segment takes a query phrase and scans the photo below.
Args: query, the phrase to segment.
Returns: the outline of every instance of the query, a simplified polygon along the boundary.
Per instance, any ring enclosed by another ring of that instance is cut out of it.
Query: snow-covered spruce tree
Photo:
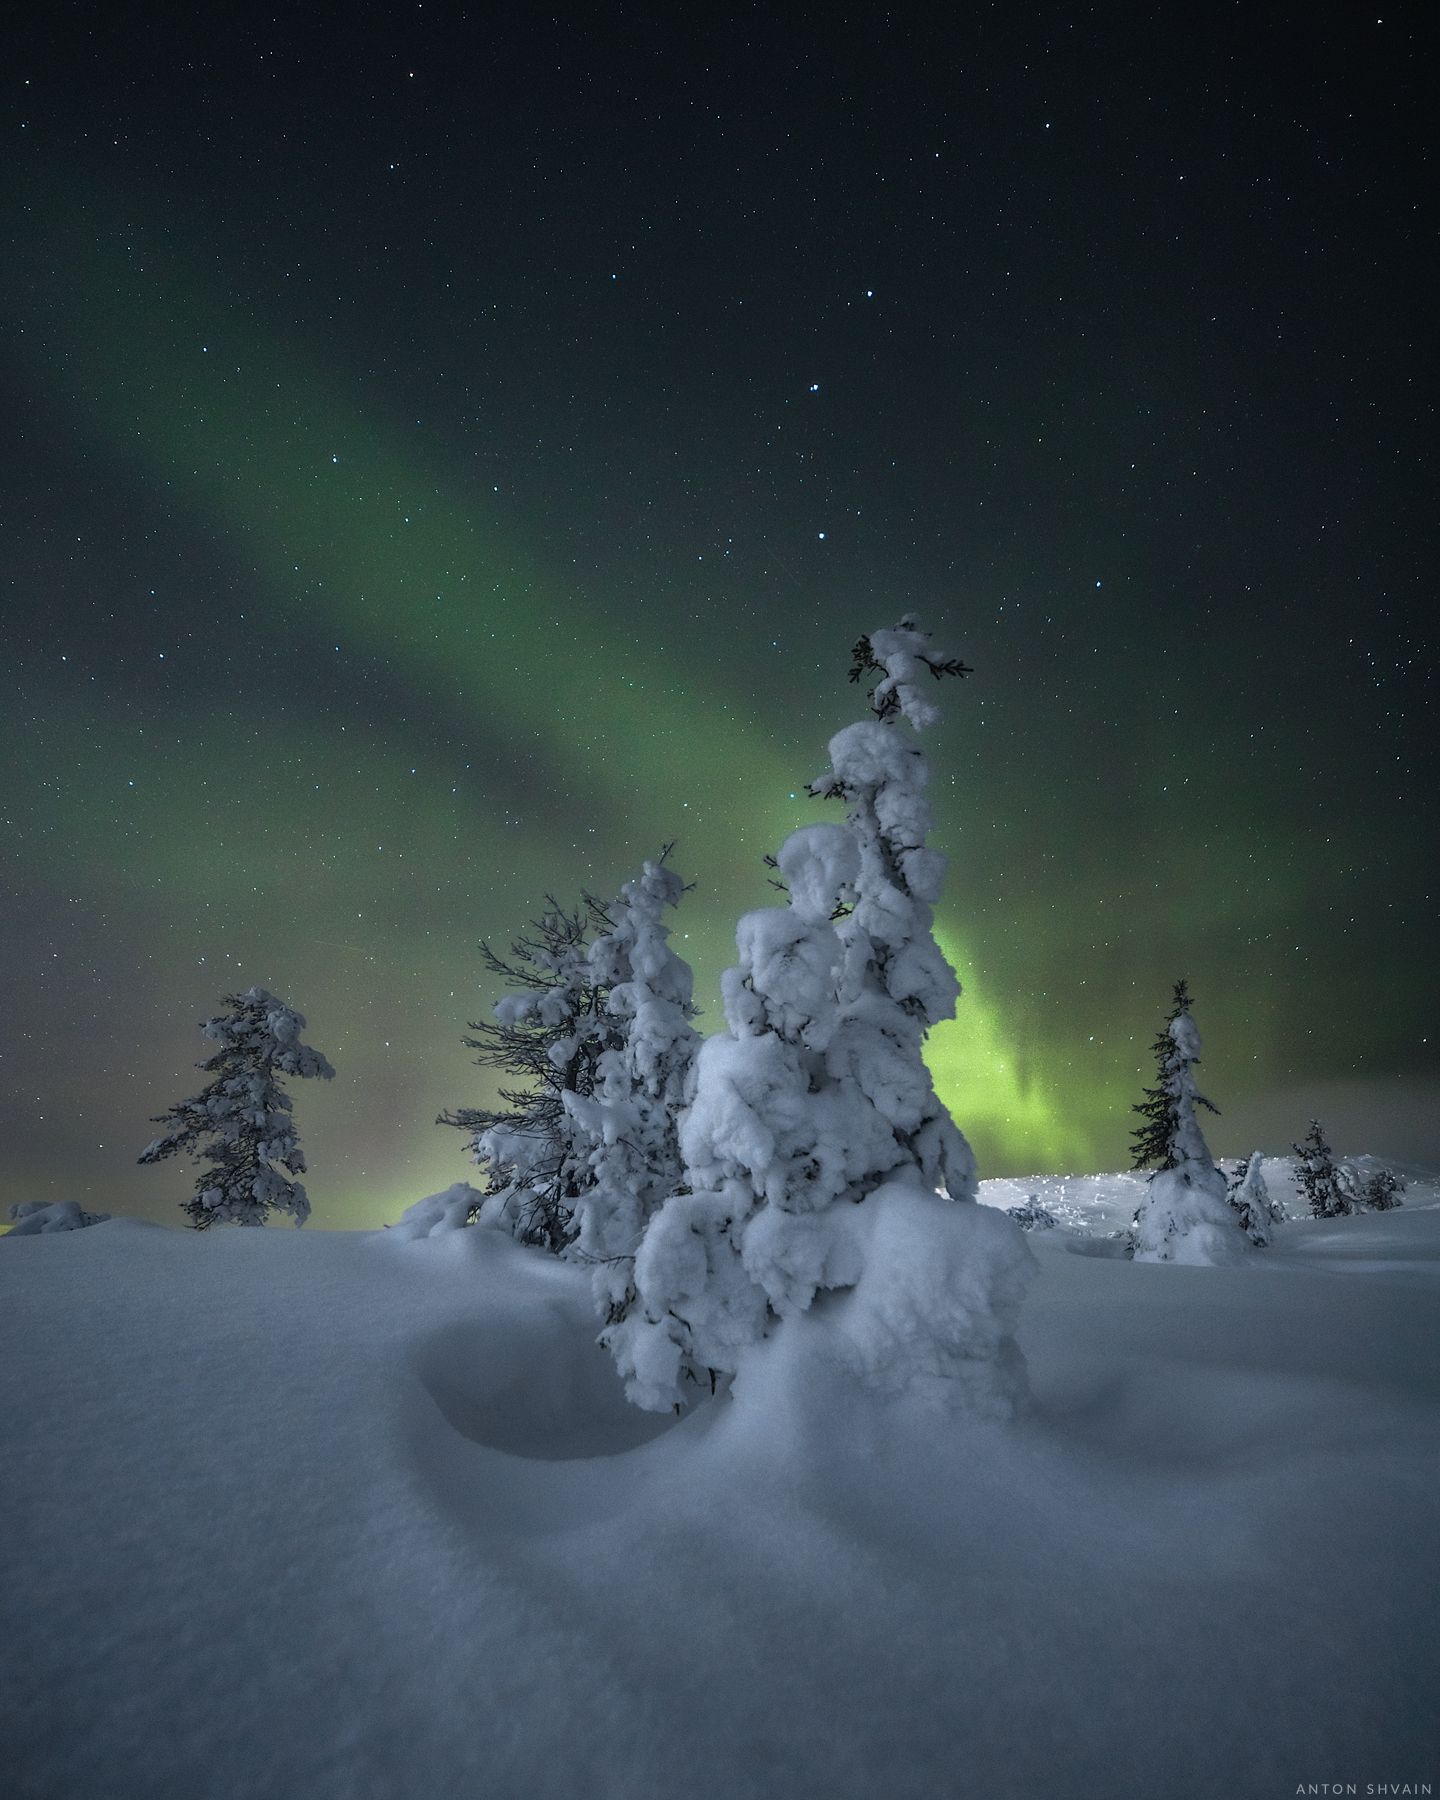
[[[201,1030],[220,1047],[197,1067],[214,1077],[198,1097],[179,1103],[152,1121],[171,1127],[147,1147],[138,1160],[146,1165],[185,1151],[210,1166],[197,1175],[195,1195],[182,1207],[197,1230],[228,1220],[243,1226],[263,1226],[272,1211],[289,1213],[302,1226],[311,1210],[303,1185],[288,1178],[307,1169],[292,1117],[292,1102],[280,1084],[280,1077],[332,1079],[335,1071],[321,1053],[300,1042],[306,1019],[260,987],[222,997],[231,1011],[203,1022]]]
[[[600,1054],[620,1040],[605,1012],[607,988],[597,982],[589,961],[590,931],[610,924],[602,908],[590,898],[571,914],[551,900],[528,934],[513,942],[508,961],[483,944],[480,951],[488,969],[516,990],[496,1002],[494,1022],[472,1024],[464,1045],[478,1052],[476,1062],[529,1085],[500,1086],[498,1108],[459,1108],[441,1114],[437,1122],[466,1132],[474,1159],[487,1170],[486,1199],[478,1217],[511,1232],[518,1239],[559,1253],[573,1232],[572,1217],[578,1197],[591,1181],[585,1141],[578,1139],[564,1096],[592,1094]]]
[[[943,881],[944,859],[928,847],[927,764],[910,730],[933,724],[938,714],[921,689],[929,678],[968,673],[908,618],[858,644],[852,680],[877,673],[869,717],[830,740],[831,766],[810,791],[846,803],[847,822],[804,827],[784,841],[776,861],[789,904],[747,913],[737,927],[738,964],[721,979],[727,1029],[702,1045],[680,1137],[690,1192],[672,1196],[650,1223],[636,1260],[630,1397],[655,1410],[681,1404],[695,1392],[685,1378],[699,1375],[705,1388],[736,1370],[746,1349],[829,1290],[849,1290],[827,1314],[831,1358],[881,1391],[938,1383],[949,1401],[1000,1414],[1012,1409],[1023,1379],[1012,1326],[1033,1263],[1019,1230],[996,1210],[977,1206],[974,1161],[968,1145],[936,1095],[921,1053],[927,1027],[953,1014],[959,986],[933,939],[931,908]]]
[[[1227,1183],[1211,1157],[1197,1117],[1197,1108],[1219,1110],[1198,1091],[1192,1071],[1200,1059],[1201,1041],[1190,1011],[1191,999],[1184,979],[1175,984],[1171,1011],[1153,1046],[1157,1064],[1157,1081],[1133,1108],[1146,1122],[1134,1132],[1133,1167],[1138,1170],[1155,1165],[1132,1226],[1131,1247],[1136,1261],[1205,1264],[1231,1260],[1247,1247],[1247,1239],[1227,1201]]]
[[[1297,1158],[1296,1177],[1314,1218],[1331,1218],[1351,1214],[1362,1210],[1360,1198],[1347,1172],[1336,1164],[1319,1122],[1313,1119],[1303,1142],[1292,1147]]]
[[[1227,1198],[1241,1228],[1257,1248],[1270,1244],[1274,1224],[1281,1216],[1272,1199],[1263,1174],[1263,1157],[1258,1151],[1245,1158],[1238,1167],[1228,1189]]]
[[[685,889],[682,879],[666,862],[670,846],[648,862],[607,910],[611,927],[591,944],[587,959],[595,989],[605,994],[604,1011],[619,1039],[597,1057],[591,1093],[566,1092],[562,1098],[579,1146],[584,1146],[590,1179],[575,1201],[567,1256],[592,1265],[594,1297],[606,1327],[601,1336],[627,1382],[644,1381],[635,1356],[649,1337],[633,1286],[635,1257],[648,1222],[665,1200],[686,1187],[676,1128],[700,1038],[693,1026],[693,973],[671,946],[664,914],[677,905]]]

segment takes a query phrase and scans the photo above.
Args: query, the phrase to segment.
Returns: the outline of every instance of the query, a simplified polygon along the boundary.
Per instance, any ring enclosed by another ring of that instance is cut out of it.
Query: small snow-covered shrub
[[[1263,1173],[1263,1157],[1256,1151],[1241,1163],[1229,1188],[1227,1197],[1240,1227],[1257,1247],[1269,1245],[1274,1224],[1283,1216],[1271,1195]]]
[[[1293,1147],[1296,1158],[1296,1178],[1313,1217],[1322,1219],[1349,1215],[1362,1210],[1362,1203],[1355,1178],[1351,1172],[1336,1163],[1319,1121],[1312,1120],[1304,1140]]]
[[[110,1214],[88,1212],[72,1201],[50,1202],[32,1201],[13,1204],[8,1210],[8,1216],[13,1222],[7,1236],[16,1237],[47,1234],[81,1229],[110,1221]]]
[[[474,1220],[484,1202],[484,1194],[466,1182],[457,1182],[448,1188],[413,1203],[393,1226],[388,1227],[384,1234],[388,1240],[407,1241],[437,1236],[463,1229]]]
[[[1406,1183],[1391,1169],[1381,1168],[1370,1175],[1360,1188],[1359,1197],[1363,1206],[1371,1210],[1379,1211],[1392,1209],[1401,1205]]]
[[[1024,1231],[1045,1230],[1057,1227],[1058,1219],[1042,1205],[1036,1195],[1029,1195],[1023,1205],[1007,1208],[1007,1216],[1014,1220]]]

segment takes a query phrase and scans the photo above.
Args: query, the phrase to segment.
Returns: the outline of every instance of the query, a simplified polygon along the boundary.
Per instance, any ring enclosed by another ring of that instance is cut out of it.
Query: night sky
[[[761,859],[793,825],[831,814],[803,793],[858,701],[844,677],[855,636],[912,608],[976,674],[946,687],[947,722],[930,736],[939,845],[953,860],[939,928],[967,994],[932,1044],[936,1078],[988,1174],[1122,1167],[1150,1044],[1180,974],[1195,992],[1217,1153],[1283,1149],[1318,1109],[1341,1149],[1440,1159],[1436,1026],[1433,434],[1435,295],[1430,7],[1247,4],[1237,6],[919,9],[467,9],[63,7],[9,36],[0,107],[0,548],[4,627],[0,1200],[61,1199],[178,1222],[188,1167],[136,1168],[152,1115],[200,1086],[198,1024],[228,989],[262,983],[303,1011],[338,1080],[293,1085],[317,1227],[374,1224],[473,1170],[436,1113],[492,1094],[459,1039],[495,997],[477,943],[504,943],[553,895],[611,891],[666,840],[694,889],[675,925],[711,1030],[737,913],[772,899]]]

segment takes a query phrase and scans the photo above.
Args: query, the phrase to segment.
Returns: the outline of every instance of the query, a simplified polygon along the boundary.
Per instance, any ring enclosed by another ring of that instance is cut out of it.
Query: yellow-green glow
[[[1088,1167],[1095,1147],[1076,1115],[1068,1113],[1037,1067],[1039,1059],[1025,1059],[1005,1025],[1002,1015],[973,975],[967,975],[956,1018],[933,1029],[927,1038],[926,1058],[942,1100],[976,1147],[983,1176],[996,1171],[984,1167],[987,1151],[1010,1167],[1055,1169]],[[937,930],[937,939],[951,965],[968,970],[973,964],[953,935]]]

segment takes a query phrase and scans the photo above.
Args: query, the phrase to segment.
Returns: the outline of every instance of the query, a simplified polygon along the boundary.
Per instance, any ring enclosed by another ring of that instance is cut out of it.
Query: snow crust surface
[[[1440,1189],[1414,1180],[1396,1212],[1277,1226],[1273,1248],[1221,1269],[1137,1264],[1112,1255],[1141,1182],[985,1183],[992,1208],[1037,1194],[1061,1225],[1026,1240],[1037,1269],[1018,1327],[1031,1398],[1010,1421],[937,1405],[950,1369],[891,1393],[873,1378],[906,1317],[906,1283],[936,1281],[963,1307],[963,1258],[917,1273],[915,1235],[933,1243],[920,1194],[870,1212],[861,1284],[818,1299],[743,1358],[731,1394],[673,1421],[630,1408],[596,1335],[587,1274],[484,1228],[405,1233],[182,1232],[125,1220],[0,1243],[0,1759],[10,1795],[161,1800],[430,1800],[439,1795],[776,1799],[962,1796],[1271,1797],[1307,1782],[1435,1777],[1437,1461],[1440,1450]],[[1014,1227],[969,1206],[964,1230]],[[873,1376],[866,1386],[836,1351],[845,1344]]]

